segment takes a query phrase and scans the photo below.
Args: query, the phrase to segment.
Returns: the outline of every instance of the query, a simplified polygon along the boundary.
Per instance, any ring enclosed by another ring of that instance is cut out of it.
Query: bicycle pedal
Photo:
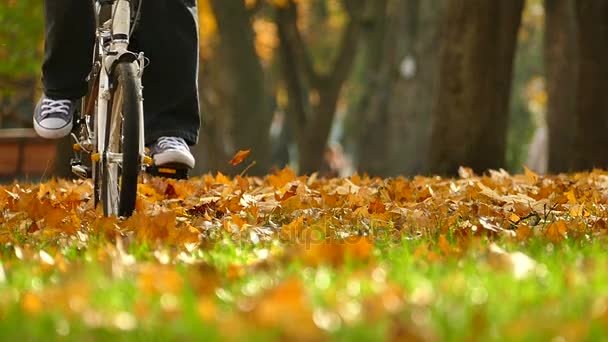
[[[189,169],[181,165],[177,166],[173,165],[167,165],[159,166],[154,165],[147,167],[146,172],[153,176],[176,179],[189,179]]]
[[[73,159],[70,161],[71,169],[72,173],[81,178],[91,178],[92,174],[91,169],[88,167],[82,164],[83,163],[79,160]]]

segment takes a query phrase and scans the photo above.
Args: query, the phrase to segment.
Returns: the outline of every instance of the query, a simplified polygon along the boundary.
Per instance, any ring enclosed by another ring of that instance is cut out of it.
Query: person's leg
[[[42,76],[45,96],[55,99],[75,99],[85,95],[87,89],[86,78],[91,69],[94,40],[95,23],[92,0],[45,0],[44,4],[45,16],[45,51],[42,69]]]
[[[198,35],[195,0],[143,0],[141,18],[133,40],[133,47],[135,51],[141,50],[150,61],[143,74],[144,97],[145,137],[147,145],[154,143],[162,136],[183,138],[189,146],[197,143],[200,123],[197,83],[198,63]]]
[[[33,126],[38,135],[45,138],[54,139],[63,137],[69,134],[72,129],[73,116],[78,107],[80,99],[87,91],[86,78],[91,68],[94,40],[95,22],[92,1],[88,0],[45,0],[44,4],[45,16],[45,53],[42,68],[42,79],[44,92],[35,109],[33,117]]]

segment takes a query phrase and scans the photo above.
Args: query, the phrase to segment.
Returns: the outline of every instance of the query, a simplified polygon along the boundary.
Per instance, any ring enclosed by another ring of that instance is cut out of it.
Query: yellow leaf
[[[569,212],[572,217],[579,217],[583,216],[584,208],[584,206],[579,204],[576,204],[571,206]]]
[[[537,174],[528,168],[529,167],[524,166],[524,172],[525,176],[529,179],[531,183],[535,183],[537,182],[539,177],[538,174]]]
[[[291,168],[287,167],[283,169],[272,175],[268,176],[268,182],[276,189],[281,189],[287,184],[292,181],[296,180],[296,174]]]
[[[509,220],[513,223],[518,223],[521,219],[517,214],[513,213],[511,213],[509,217]]]
[[[225,176],[225,175],[218,171],[217,175],[215,179],[216,182],[221,184],[232,185],[232,182],[229,177]]]
[[[567,197],[569,205],[570,204],[575,204],[577,203],[577,199],[573,188],[567,192],[565,193]]]
[[[39,187],[39,192],[38,190],[37,198],[40,200],[44,198],[47,195],[52,193],[52,186],[54,186],[55,185],[50,182],[48,183],[41,183]]]

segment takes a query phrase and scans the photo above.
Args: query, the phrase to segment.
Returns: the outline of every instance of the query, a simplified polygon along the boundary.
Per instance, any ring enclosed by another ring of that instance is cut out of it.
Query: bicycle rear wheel
[[[135,207],[138,177],[141,166],[139,151],[140,135],[140,122],[143,118],[142,108],[140,104],[141,98],[141,84],[137,74],[137,69],[135,63],[129,62],[120,62],[110,76],[112,84],[111,93],[111,99],[108,106],[109,110],[105,138],[106,147],[101,161],[101,202],[106,216],[130,216]]]

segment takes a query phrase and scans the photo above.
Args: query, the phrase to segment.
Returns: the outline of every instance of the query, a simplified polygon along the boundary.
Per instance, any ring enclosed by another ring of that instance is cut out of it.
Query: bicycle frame
[[[136,54],[128,50],[131,33],[131,0],[95,0],[94,3],[97,23],[96,40],[92,70],[89,76],[89,92],[83,102],[80,114],[76,121],[76,129],[72,136],[76,141],[73,149],[80,152],[72,162],[72,172],[83,178],[93,177],[93,183],[97,184],[100,173],[95,170],[105,163],[121,166],[123,159],[122,153],[111,153],[106,151],[106,132],[112,109],[110,105],[112,100],[112,71],[117,64],[126,62],[135,64],[139,89],[137,96],[139,108],[139,145],[138,150],[142,169],[151,161],[145,154],[143,110],[143,99],[141,79],[145,65],[144,53]],[[82,152],[89,154],[92,168],[88,169],[81,164]],[[95,200],[99,199],[99,193],[95,193]]]
[[[112,6],[112,15],[109,21],[100,25],[97,31],[97,40],[98,44],[97,49],[101,63],[99,70],[99,88],[97,100],[97,108],[95,118],[95,134],[97,151],[105,151],[105,140],[107,123],[108,103],[110,99],[111,84],[109,76],[114,65],[117,61],[125,60],[129,60],[133,62],[137,61],[139,70],[138,74],[140,81],[143,71],[145,62],[143,53],[136,54],[128,50],[131,20],[131,9],[129,0],[115,0]],[[144,135],[143,118],[140,119],[140,145],[139,150],[142,161],[145,155],[144,144]],[[102,154],[100,158],[107,158],[118,163],[122,161],[121,156],[106,156]],[[141,108],[141,112],[143,112],[143,96],[141,92],[138,95]],[[102,4],[98,3],[97,14],[101,10]]]

